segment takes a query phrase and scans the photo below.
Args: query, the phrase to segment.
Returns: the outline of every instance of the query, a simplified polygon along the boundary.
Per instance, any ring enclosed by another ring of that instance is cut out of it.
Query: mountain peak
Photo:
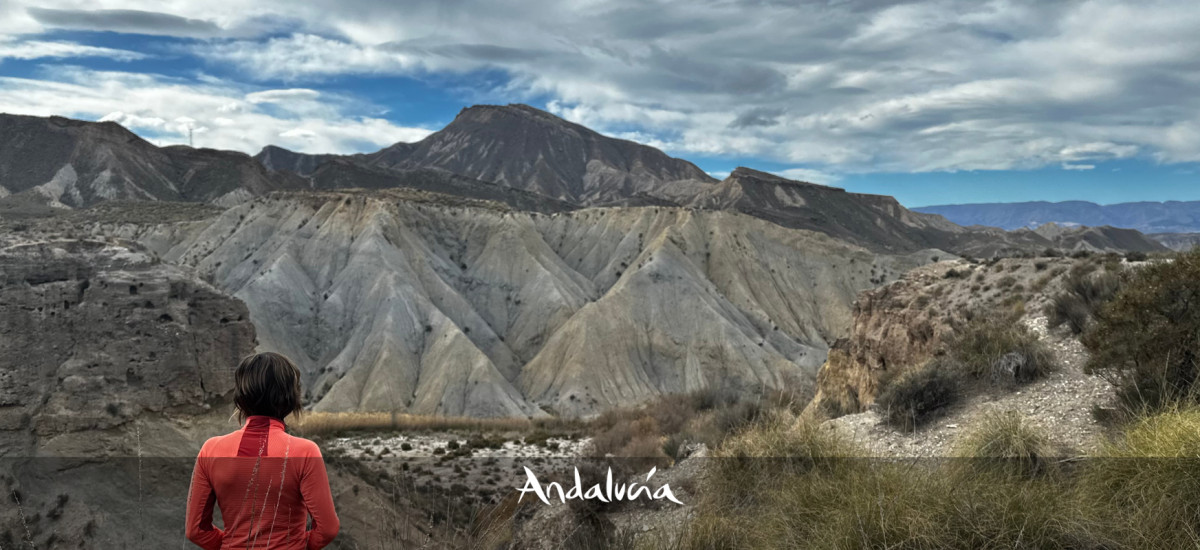
[[[599,136],[595,131],[564,119],[549,112],[524,104],[490,105],[484,104],[463,108],[445,130],[460,128],[475,130],[487,126],[497,126],[507,131],[527,125],[531,125]]]
[[[844,189],[810,182],[790,179],[774,174],[746,167],[737,167],[731,172],[725,181],[738,181],[803,186],[821,189],[837,191],[844,191]]]
[[[437,168],[472,178],[536,193],[575,204],[588,205],[628,203],[632,198],[644,196],[662,197],[678,194],[675,183],[687,181],[689,185],[714,183],[713,179],[693,164],[669,156],[658,149],[631,141],[607,136],[537,108],[522,104],[478,105],[463,109],[450,124],[417,143],[395,145],[370,156],[374,165],[386,168]]]

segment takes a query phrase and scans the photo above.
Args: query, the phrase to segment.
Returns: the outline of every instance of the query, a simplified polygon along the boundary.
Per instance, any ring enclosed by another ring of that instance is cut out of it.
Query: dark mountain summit
[[[390,167],[435,167],[483,180],[585,205],[619,202],[632,195],[643,192],[653,195],[676,182],[686,181],[711,183],[716,181],[690,162],[670,157],[657,149],[629,141],[610,138],[579,125],[525,105],[478,106],[465,109],[444,129],[411,146],[391,147],[371,156],[374,164]]]
[[[671,197],[716,181],[690,162],[671,157],[654,148],[629,141],[608,137],[582,126],[529,106],[516,104],[504,106],[483,105],[466,108],[446,127],[415,143],[398,143],[369,155],[352,155],[345,158],[374,167],[397,169],[437,168],[464,176],[530,192],[584,206],[627,203],[632,196]],[[322,163],[333,159],[332,155],[307,155],[269,146],[255,156],[268,168],[306,174],[313,172]]]

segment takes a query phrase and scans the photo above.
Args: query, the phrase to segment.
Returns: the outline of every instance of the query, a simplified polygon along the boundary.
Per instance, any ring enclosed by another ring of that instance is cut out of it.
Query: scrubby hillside
[[[838,348],[854,352],[822,368],[824,398],[799,417],[776,413],[718,446],[706,467],[694,513],[657,538],[643,537],[638,548],[757,548],[799,545],[826,548],[1185,548],[1200,538],[1195,467],[1200,448],[1196,358],[1191,353],[1200,321],[1194,302],[1200,258],[1192,253],[1164,261],[1126,263],[1111,257],[944,264],[922,267],[895,284],[863,293],[870,306],[856,310],[855,336]],[[828,396],[854,387],[866,411],[826,420],[841,405]],[[927,322],[916,345],[903,346],[906,331]],[[919,414],[913,423],[892,414],[897,405]],[[959,315],[928,311],[927,305],[958,311]],[[859,374],[832,379],[830,369]],[[883,346],[899,346],[897,354],[885,355]],[[999,301],[990,296],[998,285],[1004,290]],[[1032,277],[1020,275],[1025,268],[1044,275]]]

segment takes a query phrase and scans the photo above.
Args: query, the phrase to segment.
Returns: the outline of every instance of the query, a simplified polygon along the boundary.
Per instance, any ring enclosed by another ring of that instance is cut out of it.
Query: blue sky
[[[366,0],[261,1],[252,5],[228,0],[163,3],[135,0],[101,0],[81,10],[75,2],[0,3],[0,111],[116,121],[159,144],[186,143],[190,128],[198,145],[253,153],[268,143],[308,152],[359,152],[421,138],[449,122],[462,107],[479,103],[527,103],[611,135],[637,140],[694,162],[719,178],[740,164],[855,191],[893,195],[908,206],[962,202],[1200,200],[1200,37],[1200,6],[1194,2],[1083,0],[1070,2],[921,0],[910,2],[847,0],[842,2],[672,1],[381,2]]]

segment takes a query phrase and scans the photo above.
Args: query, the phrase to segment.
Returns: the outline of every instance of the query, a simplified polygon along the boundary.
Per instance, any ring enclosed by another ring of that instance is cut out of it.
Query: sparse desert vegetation
[[[1109,378],[1117,388],[1119,398],[1124,407],[1134,413],[1145,410],[1156,410],[1200,402],[1200,303],[1200,250],[1195,250],[1168,261],[1157,261],[1136,270],[1108,302],[1095,311],[1096,321],[1083,335],[1082,340],[1090,354],[1088,368]]]
[[[1191,548],[1200,540],[1200,489],[1193,474],[1200,451],[1196,410],[1191,409],[1145,417],[1092,455],[1073,462],[1068,469],[1058,467],[1061,457],[1049,452],[1048,437],[1015,412],[992,417],[965,436],[959,446],[960,458],[910,461],[863,459],[863,451],[836,433],[804,421],[765,420],[717,450],[712,479],[706,489],[695,520],[682,529],[678,544],[650,547],[691,549],[808,547],[817,548]]]
[[[566,430],[577,429],[583,424],[578,420],[550,417],[534,419],[514,418],[483,418],[457,417],[381,412],[305,412],[297,418],[290,419],[289,425],[294,426],[299,434],[308,437],[326,437],[351,432],[408,431],[467,431],[490,432],[522,432],[536,429],[549,430]]]

